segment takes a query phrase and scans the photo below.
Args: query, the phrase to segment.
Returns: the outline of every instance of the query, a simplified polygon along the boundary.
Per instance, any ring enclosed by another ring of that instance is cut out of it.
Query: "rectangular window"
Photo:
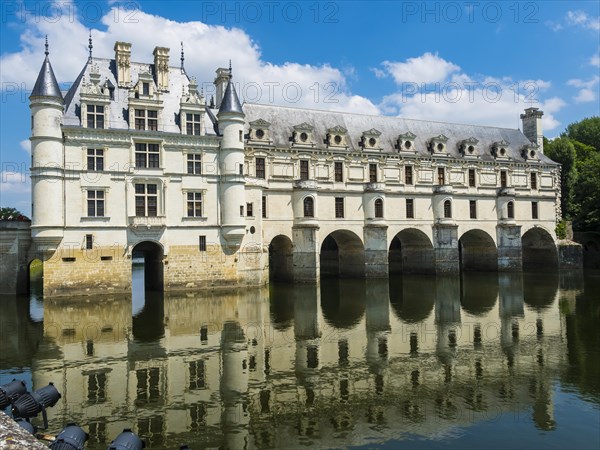
[[[199,251],[201,252],[205,252],[207,248],[206,241],[206,236],[204,235],[200,235],[199,238]]]
[[[411,219],[414,218],[414,200],[412,199],[406,199],[406,217]]]
[[[531,189],[537,189],[537,174],[535,173],[531,173],[530,176],[530,181]]]
[[[242,205],[240,205],[240,216],[244,216],[244,206]]]
[[[300,160],[300,179],[303,180],[308,180],[309,178],[309,167],[308,160]]]
[[[157,184],[135,184],[135,200],[136,216],[141,217],[156,217],[158,212],[158,193]]]
[[[142,84],[142,94],[145,95],[149,95],[149,83],[145,82],[143,83]]]
[[[158,130],[158,111],[156,110],[135,109],[135,130],[149,130],[154,131]]]
[[[262,202],[261,206],[262,208],[261,215],[262,213],[262,218],[267,218],[267,198],[266,196],[262,196]]]
[[[103,171],[104,165],[104,149],[87,149],[87,171]]]
[[[369,181],[372,183],[377,182],[377,164],[369,164]]]
[[[468,183],[469,187],[474,187],[476,186],[475,181],[475,169],[469,169],[468,172]]]
[[[337,182],[343,182],[343,163],[341,162],[335,162],[334,165],[334,180]]]
[[[198,360],[196,361],[189,362],[189,381],[190,379],[189,388],[190,390],[205,389],[207,385],[206,384],[206,379],[205,360]]]
[[[105,107],[101,105],[87,105],[87,128],[93,128],[104,129],[104,115]]]
[[[472,219],[476,219],[477,217],[476,201],[475,200],[471,200],[469,201],[470,217]]]
[[[187,192],[187,217],[202,217],[202,192]]]
[[[93,235],[89,234],[86,234],[85,239],[85,247],[88,251],[89,250],[93,249]]]
[[[255,160],[255,167],[256,175],[255,173],[256,178],[261,179],[265,179],[266,177],[265,164],[265,158],[259,157],[258,156]]]
[[[200,114],[186,113],[186,133],[189,135],[200,135],[200,128],[201,130],[200,121]]]
[[[335,217],[338,218],[344,218],[344,199],[341,197],[336,197],[335,200]]]
[[[246,213],[247,217],[253,217],[253,203],[247,203],[246,206]]]
[[[412,185],[413,183],[413,170],[412,166],[405,166],[405,184],[408,185]]]
[[[88,401],[95,403],[101,403],[106,401],[107,381],[106,373],[98,373],[92,374],[88,376]]]
[[[241,130],[239,130],[239,142],[243,142],[243,131]]]
[[[143,143],[135,143],[135,164],[137,168],[160,168],[160,159],[159,144]]]
[[[500,183],[501,187],[507,187],[507,172],[504,170],[503,169],[500,173]]]
[[[202,174],[202,154],[187,154],[187,174],[200,175]]]
[[[440,166],[437,170],[438,176],[438,185],[445,185],[445,169],[441,167]]]
[[[532,219],[538,219],[538,202],[532,202]]]
[[[105,195],[104,191],[100,190],[87,190],[87,217],[104,217],[105,201]]]

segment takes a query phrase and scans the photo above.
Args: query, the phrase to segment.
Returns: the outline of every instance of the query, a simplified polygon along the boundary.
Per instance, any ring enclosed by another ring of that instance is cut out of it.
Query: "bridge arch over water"
[[[390,274],[403,273],[435,273],[434,254],[433,245],[429,237],[421,230],[414,228],[407,228],[400,231],[392,238],[389,246],[388,261]]]
[[[472,229],[462,234],[459,240],[459,254],[461,269],[464,271],[498,271],[498,252],[493,238],[485,231],[478,229]]]
[[[347,230],[337,230],[328,234],[323,240],[320,247],[320,271],[321,277],[365,278],[365,249],[362,239],[354,232]]]

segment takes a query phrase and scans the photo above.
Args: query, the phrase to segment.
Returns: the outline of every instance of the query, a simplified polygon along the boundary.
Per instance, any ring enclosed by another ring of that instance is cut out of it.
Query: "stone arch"
[[[293,246],[292,241],[288,236],[280,234],[274,237],[269,244],[269,279],[273,281],[293,281]]]
[[[464,232],[459,241],[459,253],[461,268],[464,271],[478,271],[482,272],[497,271],[498,267],[498,254],[496,246],[492,237],[485,231],[478,229],[474,229]]]
[[[156,291],[162,291],[164,287],[164,268],[163,264],[164,250],[162,245],[155,241],[141,241],[134,246],[132,250],[132,265],[135,270],[135,266],[143,264],[143,284],[145,290]]]
[[[433,244],[427,235],[423,232],[414,228],[408,228],[397,233],[391,241],[388,256],[389,268],[390,274],[399,273],[435,273]]]
[[[556,245],[552,236],[547,230],[541,227],[533,227],[526,231],[522,236],[522,249],[523,271],[554,271],[558,269],[558,253]]]
[[[38,258],[35,258],[28,262],[27,269],[27,275],[26,279],[27,281],[26,291],[31,297],[35,296],[36,298],[41,299],[43,295],[43,270],[44,266],[42,260]]]
[[[360,237],[353,232],[348,230],[336,230],[326,236],[321,245],[320,259],[321,277],[328,277],[357,278],[364,278],[365,274],[365,252],[363,243]]]

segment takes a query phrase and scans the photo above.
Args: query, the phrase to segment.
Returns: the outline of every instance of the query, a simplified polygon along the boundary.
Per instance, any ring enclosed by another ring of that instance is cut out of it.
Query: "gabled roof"
[[[30,97],[39,97],[37,96],[59,98],[60,100],[64,100],[52,68],[49,58],[48,53],[47,52]]]

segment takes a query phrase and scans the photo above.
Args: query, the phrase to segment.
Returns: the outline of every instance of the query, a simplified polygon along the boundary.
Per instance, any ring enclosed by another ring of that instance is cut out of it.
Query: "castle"
[[[168,290],[261,285],[273,278],[313,283],[322,276],[385,277],[394,272],[456,273],[462,270],[520,271],[524,268],[559,267],[555,224],[559,218],[560,167],[543,154],[542,111],[528,107],[522,115],[523,130],[303,109],[239,102],[230,69],[217,69],[215,103],[209,105],[183,67],[170,66],[169,48],[155,47],[153,64],[131,62],[131,43],[116,42],[114,59],[94,58],[91,54],[68,93],[61,92],[50,62],[48,51],[30,97],[32,160],[32,243],[44,264],[44,294],[49,295],[131,291],[131,261],[144,257],[146,288]]]

